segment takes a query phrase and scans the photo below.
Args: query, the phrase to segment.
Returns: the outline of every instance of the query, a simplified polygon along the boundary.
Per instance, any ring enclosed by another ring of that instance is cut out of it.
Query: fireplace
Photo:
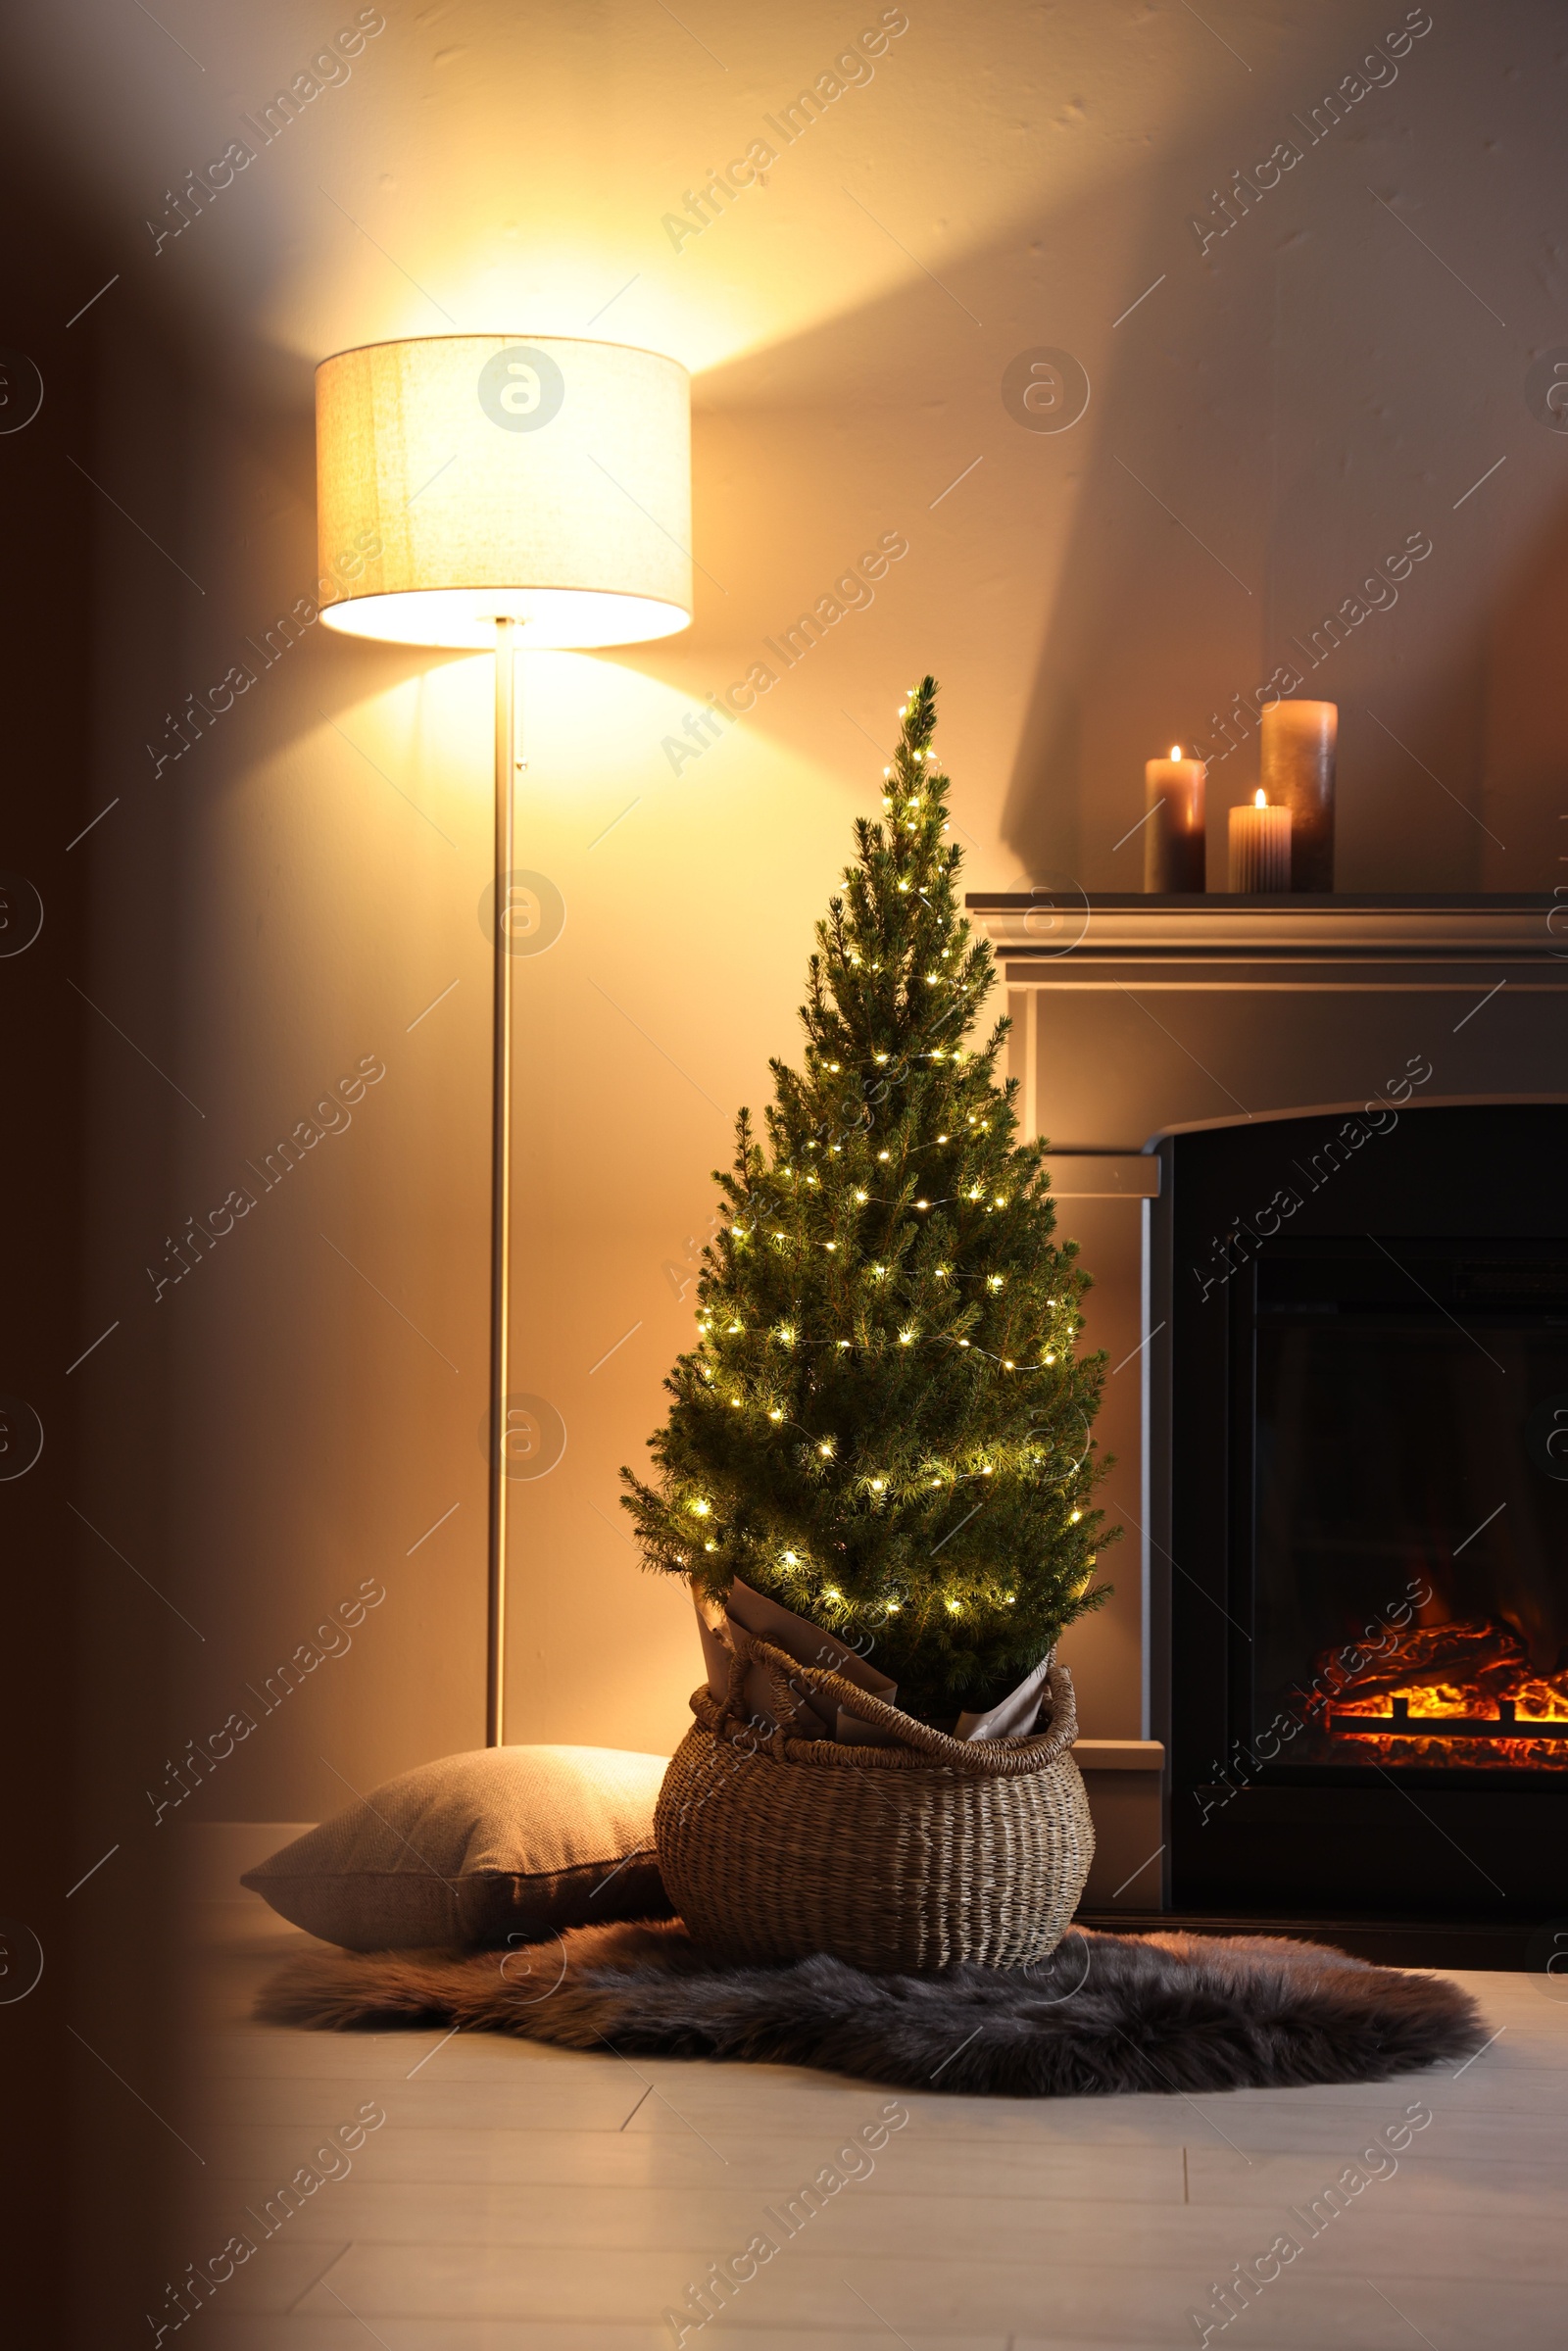
[[[1251,1326],[1232,1372],[1250,1378],[1253,1399],[1251,1547],[1254,1601],[1251,1746],[1283,1716],[1293,1760],[1325,1772],[1377,1766],[1401,1773],[1568,1773],[1568,1249],[1558,1243],[1424,1237],[1391,1247],[1378,1236],[1297,1242],[1281,1234],[1258,1257],[1250,1290]],[[1444,1150],[1453,1114],[1420,1113],[1415,1137],[1424,1150]]]
[[[1520,1964],[1529,1924],[1568,1913],[1568,1743],[1562,1739],[1568,1444],[1567,940],[1551,897],[1098,897],[1064,883],[969,899],[1003,962],[1011,1020],[1007,1058],[1025,1129],[1045,1136],[1061,1223],[1093,1272],[1085,1339],[1108,1357],[1098,1439],[1115,1462],[1100,1497],[1125,1537],[1103,1556],[1114,1597],[1067,1635],[1099,1842],[1089,1900],[1096,1914],[1402,1921],[1396,1939],[1353,1946],[1434,1965]],[[1465,1923],[1458,1937],[1420,1938],[1443,1921]]]
[[[1568,1833],[1568,1195],[1562,1184],[1568,1109],[1513,1105],[1282,1121],[1175,1138],[1163,1147],[1170,1167],[1171,1890],[1173,1904],[1517,1917],[1562,1903]]]

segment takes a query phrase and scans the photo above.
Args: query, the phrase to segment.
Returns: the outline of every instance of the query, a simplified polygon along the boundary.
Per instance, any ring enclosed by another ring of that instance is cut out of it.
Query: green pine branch
[[[969,1043],[996,977],[990,944],[973,937],[957,902],[960,851],[949,841],[948,781],[930,758],[937,688],[928,676],[906,701],[878,817],[856,820],[856,857],[821,922],[808,968],[803,1066],[776,1061],[762,1139],[742,1110],[732,1170],[717,1174],[725,1216],[698,1280],[697,1339],[665,1381],[672,1408],[652,1439],[653,1479],[622,1473],[645,1562],[721,1599],[734,1574],[856,1645],[898,1681],[900,1703],[935,1722],[1002,1695],[1109,1588],[1093,1586],[1096,1553],[1109,1539],[1090,1495],[1106,1467],[1091,1439],[1106,1359],[1076,1354],[1086,1277],[1073,1243],[1056,1244],[1042,1143],[1017,1141],[1016,1082],[996,1077],[1007,1022]]]

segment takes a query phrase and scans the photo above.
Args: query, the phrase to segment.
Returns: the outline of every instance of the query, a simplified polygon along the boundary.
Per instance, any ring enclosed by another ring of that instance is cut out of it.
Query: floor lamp
[[[553,336],[526,341],[491,335],[407,339],[361,347],[331,357],[317,369],[318,529],[322,619],[335,629],[393,642],[495,653],[493,1129],[488,1474],[487,1743],[504,1741],[509,1397],[512,964],[516,943],[508,927],[514,876],[515,653],[523,648],[593,648],[648,641],[686,627],[691,616],[689,376],[673,359],[624,346]]]

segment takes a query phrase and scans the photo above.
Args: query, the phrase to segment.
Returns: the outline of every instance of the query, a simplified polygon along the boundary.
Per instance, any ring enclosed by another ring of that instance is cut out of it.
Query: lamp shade
[[[675,360],[639,349],[570,338],[487,335],[408,339],[364,347],[332,356],[317,368],[318,573],[338,591],[321,605],[321,618],[338,630],[394,641],[468,649],[493,648],[498,617],[517,620],[523,645],[589,647],[652,640],[687,626],[691,616],[689,375]]]

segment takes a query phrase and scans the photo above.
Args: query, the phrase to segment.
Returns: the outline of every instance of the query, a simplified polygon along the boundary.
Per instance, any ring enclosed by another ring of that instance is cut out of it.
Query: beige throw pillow
[[[320,1938],[357,1950],[485,1945],[541,1938],[555,1930],[611,1919],[669,1916],[654,1849],[653,1815],[667,1757],[636,1752],[567,1745],[510,1745],[457,1754],[402,1774],[284,1847],[241,1880],[283,1917]]]

